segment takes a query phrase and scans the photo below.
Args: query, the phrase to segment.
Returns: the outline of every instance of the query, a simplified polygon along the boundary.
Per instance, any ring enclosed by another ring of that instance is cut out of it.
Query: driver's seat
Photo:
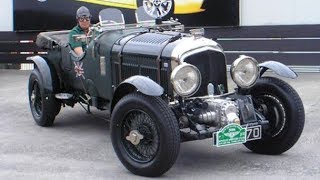
[[[115,24],[122,25],[126,24],[125,23],[124,17],[121,11],[117,9],[113,8],[106,8],[108,9],[104,9],[99,12],[99,17],[100,25],[103,26]],[[111,16],[113,17],[110,17]]]

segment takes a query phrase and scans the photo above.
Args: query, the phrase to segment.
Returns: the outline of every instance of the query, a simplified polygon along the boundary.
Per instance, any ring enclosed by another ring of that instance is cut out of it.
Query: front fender
[[[111,106],[110,108],[112,113],[113,109],[119,100],[126,95],[133,92],[137,90],[142,93],[149,96],[160,96],[163,94],[164,90],[161,86],[149,78],[144,76],[137,75],[129,78],[122,82],[116,89],[113,95]]]
[[[42,77],[43,83],[45,89],[51,92],[53,92],[52,79],[50,68],[45,59],[40,56],[31,56],[33,57],[28,57],[27,60],[31,60],[32,61],[36,64],[37,68],[39,71]]]
[[[140,76],[138,74],[137,76],[133,76],[127,79],[120,84],[118,88],[124,84],[129,84],[134,86],[137,90],[146,95],[153,96],[160,96],[163,94],[164,90],[161,86],[149,78],[144,76]]]
[[[298,77],[298,75],[292,70],[287,66],[279,62],[273,61],[269,61],[259,64],[259,66],[261,69],[260,73],[260,77],[269,69],[276,73],[278,75],[283,77],[290,78],[294,79]]]

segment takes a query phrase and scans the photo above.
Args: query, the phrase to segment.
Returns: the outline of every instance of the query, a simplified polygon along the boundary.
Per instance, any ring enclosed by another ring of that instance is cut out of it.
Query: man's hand
[[[84,52],[82,48],[83,47],[76,47],[75,49],[74,47],[74,51],[77,55],[81,56]]]

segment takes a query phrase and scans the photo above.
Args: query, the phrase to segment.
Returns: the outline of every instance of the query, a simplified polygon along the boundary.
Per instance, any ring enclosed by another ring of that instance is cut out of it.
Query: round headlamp
[[[192,65],[191,64],[183,63],[174,69],[171,75],[171,82],[176,93],[181,96],[185,97],[189,97],[191,96],[197,92],[200,86],[201,82],[201,74],[199,70],[199,69]]]
[[[239,87],[244,88],[248,88],[252,87],[255,83],[259,76],[259,70],[258,63],[254,58],[247,56],[242,55],[232,63],[230,71],[232,79]]]

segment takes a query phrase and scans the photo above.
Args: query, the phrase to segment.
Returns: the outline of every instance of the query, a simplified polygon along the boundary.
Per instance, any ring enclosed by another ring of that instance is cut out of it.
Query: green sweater
[[[75,49],[77,47],[82,47],[84,51],[86,48],[87,44],[84,42],[78,41],[78,42],[74,40],[73,35],[85,34],[84,30],[78,25],[76,26],[70,31],[69,36],[69,42],[72,49]]]

